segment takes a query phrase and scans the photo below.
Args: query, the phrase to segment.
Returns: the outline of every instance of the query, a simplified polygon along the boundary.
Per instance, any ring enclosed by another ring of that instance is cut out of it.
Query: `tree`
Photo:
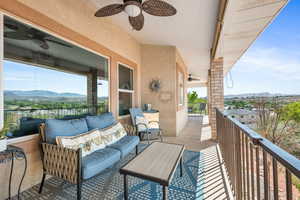
[[[194,103],[198,98],[198,93],[197,95],[196,91],[191,92],[193,93],[188,93],[188,103]]]
[[[262,97],[260,100],[254,102],[254,106],[258,114],[257,131],[265,137],[274,143],[280,146],[290,152],[293,150],[290,148],[292,143],[294,143],[297,138],[296,134],[299,129],[300,121],[300,102],[296,102],[285,105],[276,98],[270,101]]]

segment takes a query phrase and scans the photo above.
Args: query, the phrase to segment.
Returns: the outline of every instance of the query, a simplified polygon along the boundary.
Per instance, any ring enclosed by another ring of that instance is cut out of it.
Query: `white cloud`
[[[280,80],[300,80],[300,65],[299,52],[295,51],[290,51],[274,48],[256,48],[249,51],[244,55],[235,67],[237,71],[246,73],[251,72],[267,72],[273,77]]]

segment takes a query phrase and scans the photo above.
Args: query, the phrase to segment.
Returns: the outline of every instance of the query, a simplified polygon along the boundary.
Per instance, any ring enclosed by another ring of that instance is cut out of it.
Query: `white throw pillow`
[[[109,145],[114,143],[118,141],[122,138],[126,136],[127,134],[126,130],[124,128],[120,122],[117,123],[107,128],[103,129],[100,130],[102,138],[105,144],[105,145]]]
[[[56,137],[57,146],[58,145],[67,148],[76,150],[80,148],[82,148],[82,155],[83,157],[92,153],[97,150],[102,149],[106,146],[99,130],[95,129],[88,132],[79,135],[73,136],[60,136]]]
[[[144,117],[140,116],[136,116],[135,122],[137,126],[138,132],[144,132],[148,129],[147,128],[149,128],[149,123],[148,119],[147,119]],[[140,124],[142,125],[137,125]],[[146,127],[145,126],[146,124]]]

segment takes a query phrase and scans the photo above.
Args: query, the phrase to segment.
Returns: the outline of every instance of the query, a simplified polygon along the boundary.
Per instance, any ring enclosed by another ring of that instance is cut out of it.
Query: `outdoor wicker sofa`
[[[82,158],[82,149],[75,150],[64,148],[56,145],[55,140],[56,136],[72,136],[87,132],[87,131],[95,129],[102,129],[111,126],[117,122],[111,113],[106,113],[98,116],[88,116],[84,118],[72,120],[63,120],[49,119],[45,121],[45,123],[40,125],[40,132],[42,140],[42,145],[41,143],[42,150],[43,176],[39,191],[41,194],[46,176],[46,175],[50,175],[61,178],[73,184],[77,184],[77,200],[81,199],[81,188],[83,181],[93,177],[102,172],[107,168],[111,167],[135,149],[137,155],[138,151],[139,137],[135,136],[126,136],[114,143],[102,149],[96,151]]]

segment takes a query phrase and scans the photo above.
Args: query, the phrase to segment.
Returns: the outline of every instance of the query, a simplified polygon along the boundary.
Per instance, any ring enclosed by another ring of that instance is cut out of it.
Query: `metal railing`
[[[228,174],[235,197],[239,200],[247,200],[262,199],[267,200],[272,199],[276,200],[281,199],[288,199],[286,200],[299,199],[293,193],[296,189],[292,183],[292,178],[300,178],[300,160],[290,154],[241,123],[217,110],[216,112],[217,122],[217,137],[225,164],[226,169]]]
[[[21,119],[24,118],[46,119],[62,119],[75,118],[78,116],[82,116],[88,114],[95,114],[93,115],[99,114],[105,112],[107,112],[107,106],[103,104],[96,106],[87,106],[89,105],[84,106],[69,108],[58,108],[36,109],[15,109],[7,110],[9,109],[4,110],[4,131],[11,131],[18,130],[20,127]]]
[[[207,112],[207,104],[205,103],[189,103],[188,106],[188,113],[191,114],[206,114]]]

